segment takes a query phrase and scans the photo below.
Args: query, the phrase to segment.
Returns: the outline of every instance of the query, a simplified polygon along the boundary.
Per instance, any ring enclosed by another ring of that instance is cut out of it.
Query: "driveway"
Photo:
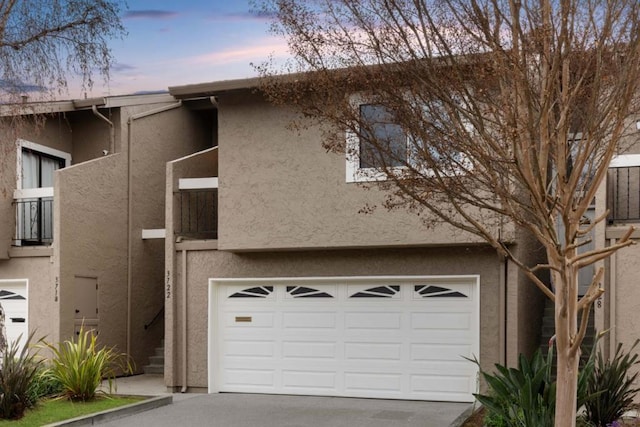
[[[219,427],[447,427],[468,408],[471,404],[459,403],[427,402],[345,398],[224,393],[201,395],[183,395],[175,394],[173,404],[131,416],[95,425],[119,427],[156,427],[161,426],[184,427],[200,426]]]

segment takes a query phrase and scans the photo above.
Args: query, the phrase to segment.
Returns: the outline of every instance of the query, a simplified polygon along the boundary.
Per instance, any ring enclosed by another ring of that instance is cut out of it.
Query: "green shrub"
[[[64,341],[56,346],[48,343],[44,343],[45,348],[51,350],[54,356],[45,372],[44,376],[58,381],[62,388],[62,394],[71,400],[86,401],[93,399],[103,379],[108,379],[110,393],[112,389],[113,380],[118,372],[133,372],[127,355],[116,352],[115,348],[98,348],[96,338],[90,331],[85,331],[82,326],[77,339]]]
[[[490,427],[537,427],[554,425],[555,411],[556,382],[552,374],[554,352],[551,346],[545,357],[539,349],[530,360],[523,355],[519,356],[517,368],[509,368],[496,364],[496,374],[490,374],[480,369],[481,374],[489,387],[489,395],[474,394],[478,401],[486,407],[485,426]],[[595,355],[593,350],[588,359],[580,371],[578,379],[578,407],[585,403],[590,397],[588,393],[587,383],[593,372]],[[474,359],[475,363],[479,365],[478,361]]]
[[[45,368],[41,365],[39,368],[29,391],[29,400],[34,404],[43,397],[52,397],[60,395],[62,391],[62,384],[55,378],[45,375]]]
[[[0,369],[0,418],[9,419],[18,419],[22,417],[26,409],[32,406],[35,402],[30,392],[37,377],[39,369],[40,361],[36,359],[36,353],[29,351],[31,341],[33,337],[33,332],[27,338],[22,349],[19,349],[19,342],[23,336],[21,336],[9,346],[4,355],[3,360],[2,369]]]
[[[639,363],[637,354],[630,354],[639,342],[637,339],[628,352],[622,352],[622,344],[618,344],[614,357],[606,361],[601,351],[598,351],[594,370],[587,383],[588,392],[596,396],[585,403],[585,420],[593,426],[603,427],[619,419],[632,405],[634,396],[640,389],[632,386],[638,376],[637,372],[630,376],[629,371],[633,366]]]

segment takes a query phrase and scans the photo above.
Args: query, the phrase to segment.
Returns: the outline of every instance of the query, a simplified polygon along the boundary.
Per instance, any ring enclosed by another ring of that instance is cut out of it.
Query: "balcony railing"
[[[607,190],[607,206],[609,210],[609,222],[631,222],[640,221],[640,166],[631,166],[627,167],[617,167],[608,169]]]
[[[208,189],[198,189],[180,190],[178,194],[179,198],[179,223],[176,232],[180,236],[197,239],[218,239],[218,188],[210,188]]]
[[[15,244],[20,246],[35,245],[50,245],[53,240],[53,197],[43,197],[41,198],[18,199],[14,201],[16,208],[16,227]]]

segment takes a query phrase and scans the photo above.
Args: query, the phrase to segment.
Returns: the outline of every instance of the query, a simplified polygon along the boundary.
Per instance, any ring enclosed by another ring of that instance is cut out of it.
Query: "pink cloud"
[[[288,47],[285,41],[276,40],[271,43],[245,47],[234,48],[217,51],[188,58],[187,62],[194,65],[207,64],[215,65],[243,61],[257,61],[266,59],[270,54],[279,57],[288,56]]]

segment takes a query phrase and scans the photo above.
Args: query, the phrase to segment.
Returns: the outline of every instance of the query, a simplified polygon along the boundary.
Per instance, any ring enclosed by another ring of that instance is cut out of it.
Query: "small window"
[[[405,166],[407,158],[407,138],[401,126],[395,122],[393,113],[381,105],[364,104],[360,106],[360,128],[359,151],[359,168],[376,168]]]
[[[347,132],[347,182],[373,181],[386,180],[386,171],[402,171],[406,166],[408,155],[407,135],[394,118],[394,114],[385,105],[365,103],[353,106],[359,109],[359,119],[356,132]]]
[[[390,176],[403,177],[411,168],[424,176],[434,176],[436,171],[442,176],[464,174],[473,168],[472,162],[464,153],[453,150],[447,140],[450,136],[450,114],[438,99],[423,105],[423,115],[432,117],[416,135],[407,133],[407,129],[403,129],[395,113],[384,105],[367,102],[366,96],[354,95],[351,103],[358,116],[356,126],[346,134],[346,182],[384,181]],[[471,123],[460,116],[455,121],[469,138],[474,138],[475,130]]]
[[[55,171],[63,168],[69,165],[71,158],[67,153],[31,142],[22,140],[18,140],[19,149],[17,158],[18,162],[17,188],[14,197],[16,221],[15,245],[48,245],[52,243],[53,237],[53,191]]]

